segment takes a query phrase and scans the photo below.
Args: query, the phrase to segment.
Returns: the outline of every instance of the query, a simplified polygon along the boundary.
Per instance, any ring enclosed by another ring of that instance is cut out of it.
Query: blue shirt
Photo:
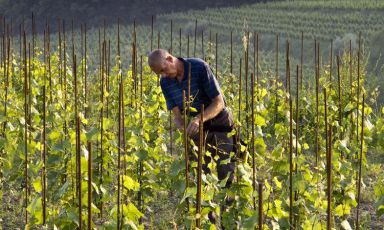
[[[179,60],[183,61],[184,65],[184,75],[180,84],[177,79],[173,78],[161,77],[160,82],[161,88],[166,101],[167,107],[168,110],[172,110],[175,106],[179,107],[182,112],[183,110],[183,90],[185,90],[186,96],[188,99],[188,75],[189,63],[191,66],[191,70],[190,89],[192,100],[191,107],[195,108],[198,112],[191,112],[190,115],[195,116],[199,113],[201,108],[201,104],[204,104],[204,109],[211,104],[213,98],[214,98],[220,94],[220,88],[216,78],[212,72],[209,66],[206,62],[199,58],[185,58],[185,59],[178,57]]]

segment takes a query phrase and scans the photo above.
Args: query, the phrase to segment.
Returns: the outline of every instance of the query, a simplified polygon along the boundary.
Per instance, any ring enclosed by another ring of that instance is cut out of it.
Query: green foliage
[[[172,143],[170,137],[169,116],[157,77],[151,73],[144,56],[143,74],[136,74],[130,70],[124,73],[115,65],[107,76],[96,72],[88,75],[87,91],[83,90],[85,86],[84,78],[79,77],[76,84],[70,70],[66,76],[49,74],[37,55],[32,61],[31,89],[29,105],[31,110],[25,119],[23,69],[19,59],[11,59],[15,64],[10,73],[10,81],[6,98],[4,75],[0,73],[0,100],[7,104],[7,112],[2,102],[0,111],[1,135],[0,140],[1,184],[2,197],[11,196],[19,200],[19,212],[28,213],[30,228],[40,228],[43,222],[43,208],[42,196],[44,189],[42,175],[46,175],[47,215],[45,228],[74,229],[79,225],[77,189],[81,190],[81,198],[83,227],[87,220],[88,192],[88,164],[91,156],[93,177],[91,181],[92,193],[91,208],[93,215],[93,227],[103,229],[116,229],[117,223],[118,207],[123,228],[134,229],[155,228],[163,218],[162,227],[167,228],[174,226],[195,227],[195,219],[200,218],[204,229],[214,229],[208,218],[210,210],[221,216],[222,225],[228,229],[253,229],[258,223],[259,214],[253,205],[253,200],[259,201],[259,193],[253,189],[260,183],[264,183],[262,207],[265,229],[285,229],[289,227],[290,164],[289,159],[290,115],[292,115],[293,137],[292,153],[293,171],[292,189],[295,195],[293,202],[293,212],[297,217],[297,227],[320,229],[325,227],[327,205],[326,188],[327,184],[324,95],[319,93],[318,114],[314,85],[305,82],[296,104],[295,79],[291,83],[292,89],[290,93],[270,70],[260,70],[260,81],[255,86],[255,97],[251,97],[251,86],[242,79],[242,92],[239,93],[238,76],[225,69],[217,75],[222,91],[240,129],[240,135],[246,144],[239,147],[247,155],[236,164],[236,180],[230,188],[224,188],[225,180],[219,182],[216,169],[217,162],[211,153],[204,153],[213,158],[209,166],[213,174],[202,176],[202,213],[195,215],[197,162],[190,162],[190,175],[187,186],[182,133],[172,127]],[[371,165],[366,154],[373,150],[381,153],[383,144],[384,122],[382,109],[373,107],[375,95],[364,88],[366,66],[360,66],[361,76],[358,89],[357,67],[352,65],[352,83],[349,79],[350,68],[343,68],[341,72],[341,99],[338,95],[339,88],[334,77],[330,79],[329,66],[321,66],[319,88],[327,91],[328,122],[332,129],[331,147],[332,151],[332,222],[347,229],[357,204],[356,173],[359,168],[358,159],[360,155],[360,135],[363,130],[362,178]],[[383,214],[383,188],[382,177],[375,185],[375,199],[378,216]],[[124,89],[122,99],[124,117],[122,130],[118,128],[119,112],[119,82],[121,78]],[[80,163],[76,159],[76,119],[77,115],[80,121]],[[51,55],[51,72],[63,74],[59,69],[58,52]],[[166,217],[159,214],[160,207],[155,205],[162,202],[174,213]],[[364,128],[361,131],[362,103],[362,93],[365,93]],[[76,187],[76,165],[81,167],[80,188]],[[45,96],[46,102],[46,128],[44,136],[43,100]],[[227,207],[222,207],[225,198],[231,198],[235,201]],[[346,53],[341,59],[343,66],[348,66],[349,59]],[[79,103],[75,104],[75,83],[78,88]],[[24,141],[25,124],[28,130],[27,147]],[[289,111],[289,99],[293,100],[293,115]],[[120,189],[120,207],[117,206],[118,185]],[[93,152],[88,151],[86,142],[91,142]],[[21,227],[24,221],[20,218],[16,225]],[[77,76],[81,76],[81,66],[77,71]],[[1,209],[2,218],[8,213]],[[44,162],[43,154],[44,148],[47,154]],[[26,162],[28,173],[24,175]],[[253,175],[253,160],[256,171]],[[119,142],[119,131],[123,136]],[[254,110],[249,109],[254,102]],[[85,91],[88,99],[85,104]],[[353,55],[353,63],[357,62]]]

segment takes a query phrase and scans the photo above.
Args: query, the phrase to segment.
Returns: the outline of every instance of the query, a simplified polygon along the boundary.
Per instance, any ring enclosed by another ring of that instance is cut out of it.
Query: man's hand
[[[203,122],[204,122],[213,118],[222,111],[225,106],[225,104],[223,98],[221,94],[220,94],[213,99],[211,104],[205,109],[203,118]],[[188,136],[192,137],[197,133],[199,132],[199,119],[201,115],[200,113],[193,119],[192,119],[187,128],[187,132]]]
[[[225,104],[221,94],[220,94],[213,99],[211,104],[205,109],[203,118],[203,122],[204,122],[213,118],[222,111],[225,106]],[[195,118],[192,119],[187,127],[186,131],[188,136],[192,137],[199,132],[199,119],[201,115],[202,114],[198,114]],[[172,109],[174,116],[174,120],[177,127],[180,131],[183,131],[183,121],[184,117],[181,114],[181,112],[178,106],[176,106]]]
[[[181,131],[183,131],[184,127],[183,126],[183,119],[184,119],[178,106],[176,106],[172,109],[174,116],[174,121],[176,125],[177,128]]]
[[[199,132],[199,119],[197,118],[195,118],[191,120],[188,126],[186,131],[188,136],[192,137]]]

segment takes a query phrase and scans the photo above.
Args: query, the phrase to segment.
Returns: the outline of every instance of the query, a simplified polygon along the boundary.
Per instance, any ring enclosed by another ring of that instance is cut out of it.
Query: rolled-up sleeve
[[[220,93],[220,88],[217,80],[213,73],[208,64],[204,62],[203,69],[202,73],[201,73],[203,88],[205,92],[210,99],[212,99],[219,95]]]
[[[161,85],[162,92],[166,101],[167,109],[169,111],[173,109],[176,105],[176,104],[173,99],[171,95],[167,89],[166,84],[164,81],[160,81],[160,87]]]

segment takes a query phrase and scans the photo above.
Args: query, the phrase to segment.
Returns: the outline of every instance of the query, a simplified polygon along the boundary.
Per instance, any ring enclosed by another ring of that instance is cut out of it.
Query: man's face
[[[175,63],[172,58],[172,57],[169,56],[162,61],[157,65],[158,66],[152,67],[152,71],[153,71],[157,74],[162,76],[163,77],[168,77],[173,78],[177,76],[177,71]]]

